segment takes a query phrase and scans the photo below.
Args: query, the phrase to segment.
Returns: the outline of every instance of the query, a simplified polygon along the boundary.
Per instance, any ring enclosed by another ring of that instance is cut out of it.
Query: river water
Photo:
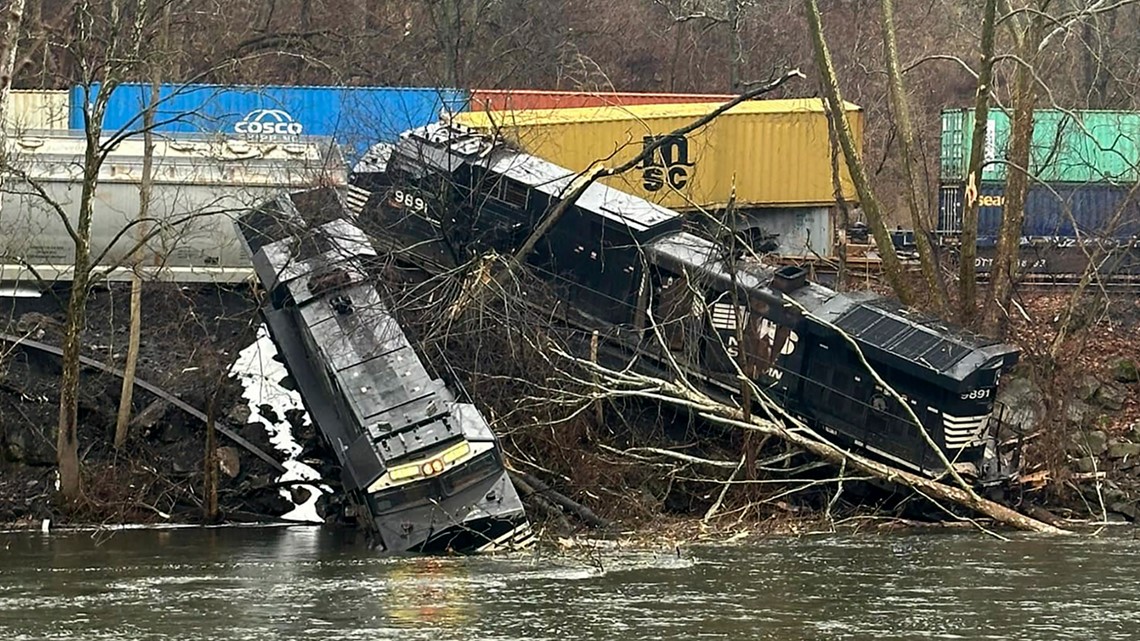
[[[1068,540],[1020,535],[1007,542],[969,533],[812,536],[660,551],[553,552],[548,550],[485,558],[381,558],[332,532],[309,526],[285,528],[233,528],[0,534],[0,640],[47,639],[201,639],[210,641],[288,639],[510,640],[721,639],[827,640],[1007,639],[1092,641],[1140,638],[1140,543],[1129,529],[1116,528],[1097,537]]]

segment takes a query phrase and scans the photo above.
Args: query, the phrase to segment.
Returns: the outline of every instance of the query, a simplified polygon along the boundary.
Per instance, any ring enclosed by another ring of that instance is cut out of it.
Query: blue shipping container
[[[395,142],[400,132],[436,121],[442,114],[462,111],[470,101],[467,91],[441,88],[307,86],[196,85],[164,84],[159,87],[159,104],[156,110],[156,132],[190,132],[258,137],[328,136],[342,144],[347,161],[354,162],[375,142]],[[138,130],[142,124],[142,113],[150,100],[151,88],[149,82],[118,85],[109,101],[103,123],[105,131]],[[72,88],[69,125],[73,129],[84,129],[85,86]],[[98,93],[98,84],[91,86],[91,100]]]
[[[1078,230],[1081,238],[1091,240],[1109,238],[1124,241],[1140,234],[1140,193],[1130,196],[1131,185],[1111,185],[1103,183],[1076,185],[1069,183],[1039,184],[1032,184],[1027,194],[1022,232],[1023,238],[1037,238],[1076,239]],[[982,183],[979,196],[978,246],[993,246],[999,236],[1005,200],[1004,183]],[[964,201],[964,184],[944,184],[940,187],[938,233],[955,234],[960,232]],[[1115,214],[1123,207],[1123,211],[1114,229],[1110,229]]]

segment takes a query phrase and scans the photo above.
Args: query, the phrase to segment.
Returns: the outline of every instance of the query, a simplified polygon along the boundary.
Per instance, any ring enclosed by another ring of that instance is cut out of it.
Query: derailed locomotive
[[[355,515],[375,547],[391,552],[464,553],[526,547],[534,538],[518,494],[503,466],[498,440],[479,411],[471,404],[458,401],[441,380],[431,378],[391,312],[385,306],[365,267],[375,251],[359,228],[344,216],[347,210],[339,193],[329,188],[281,194],[238,219],[236,225],[268,297],[261,314],[310,415],[340,465],[343,485],[352,501]]]
[[[684,231],[680,214],[617,190],[595,183],[567,210],[525,261],[554,288],[571,324],[601,332],[643,363],[679,362],[690,374],[723,391],[739,390],[738,367],[781,406],[843,446],[929,476],[945,475],[944,458],[980,486],[1002,486],[1016,475],[1016,452],[1002,450],[1004,424],[994,413],[1000,376],[1018,362],[1018,349],[918,315],[872,293],[840,293],[807,281],[805,272],[797,267],[774,268],[727,250],[724,244]],[[384,248],[430,269],[453,267],[484,251],[513,252],[574,183],[575,173],[461,127],[440,123],[406,132],[395,145],[380,147],[354,170],[349,182],[370,192],[360,222]],[[891,389],[880,385],[867,363]]]

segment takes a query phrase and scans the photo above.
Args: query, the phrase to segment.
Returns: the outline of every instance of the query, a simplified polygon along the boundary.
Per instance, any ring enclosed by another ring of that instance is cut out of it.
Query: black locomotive
[[[596,182],[569,208],[526,259],[528,266],[547,280],[563,304],[564,318],[579,328],[597,329],[611,341],[645,357],[638,362],[676,360],[692,375],[724,390],[739,390],[738,367],[787,410],[830,436],[839,444],[931,476],[944,475],[945,467],[932,442],[962,474],[983,486],[1000,485],[1015,475],[1014,457],[999,448],[1003,427],[993,414],[1000,376],[1018,360],[1018,349],[925,318],[871,293],[838,293],[806,280],[806,273],[797,267],[774,268],[726,248],[726,244],[685,231],[680,214]],[[476,132],[440,123],[405,132],[397,144],[375,149],[370,160],[354,169],[352,185],[370,191],[360,222],[374,242],[427,268],[450,268],[486,251],[513,252],[577,179],[574,172],[516,150]],[[880,385],[863,359],[898,396]]]
[[[375,251],[359,228],[345,217],[346,208],[339,193],[324,188],[281,195],[246,214],[235,223],[268,297],[261,314],[310,415],[336,457],[356,516],[376,546],[391,552],[474,552],[525,546],[534,538],[520,499],[503,466],[498,441],[479,411],[469,403],[458,402],[441,380],[431,378],[392,314],[386,309],[365,268]]]

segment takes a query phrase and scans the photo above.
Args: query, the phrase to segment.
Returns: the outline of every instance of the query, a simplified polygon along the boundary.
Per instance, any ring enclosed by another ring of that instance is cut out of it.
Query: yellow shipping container
[[[69,108],[70,100],[68,91],[44,90],[13,90],[10,94],[10,99],[4,125],[6,129],[17,132],[36,129],[51,129],[56,130],[68,128]]]
[[[745,101],[684,138],[667,142],[647,161],[624,175],[607,178],[603,182],[675,210],[725,207],[735,186],[737,206],[826,206],[835,202],[828,123],[820,98]],[[717,104],[696,103],[460,113],[454,122],[484,131],[496,130],[528,152],[575,171],[583,171],[599,161],[612,168],[636,156],[648,143],[710,113]],[[846,102],[845,110],[862,155],[863,113],[859,106]],[[857,201],[849,173],[840,153],[840,180],[845,201]]]

